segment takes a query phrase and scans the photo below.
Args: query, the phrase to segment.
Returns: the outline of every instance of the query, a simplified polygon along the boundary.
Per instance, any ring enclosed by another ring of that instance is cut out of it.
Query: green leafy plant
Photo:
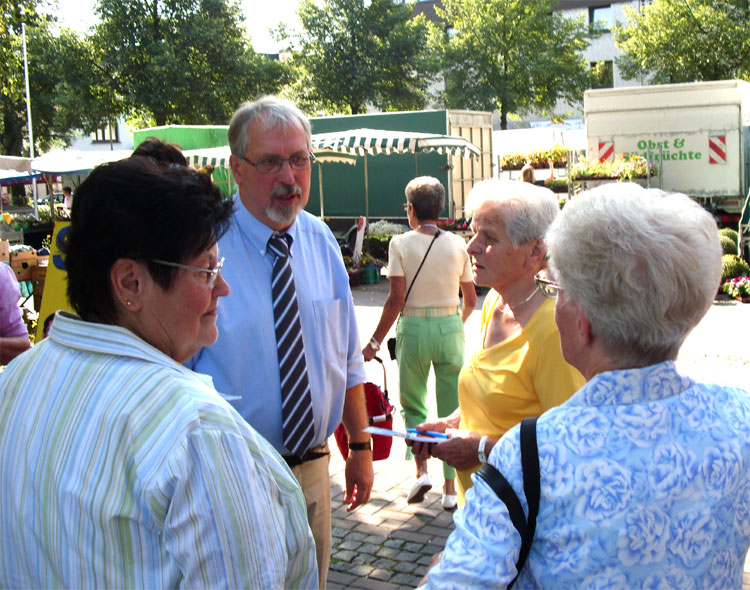
[[[571,179],[615,179],[619,181],[630,182],[637,178],[644,178],[656,175],[658,171],[657,167],[652,163],[648,163],[645,159],[637,155],[627,156],[621,153],[614,160],[601,162],[597,160],[583,160],[574,166],[571,171]]]
[[[722,248],[723,254],[737,254],[737,243],[725,234],[719,234],[719,237]]]
[[[734,254],[726,254],[722,256],[722,274],[721,276],[722,284],[729,279],[731,279],[745,275],[750,275],[750,266],[740,257]]]

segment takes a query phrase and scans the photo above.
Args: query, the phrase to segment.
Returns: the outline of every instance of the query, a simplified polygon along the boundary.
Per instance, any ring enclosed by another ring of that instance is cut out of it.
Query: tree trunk
[[[504,108],[501,105],[500,110],[500,126],[501,130],[506,130],[507,128],[507,115]]]

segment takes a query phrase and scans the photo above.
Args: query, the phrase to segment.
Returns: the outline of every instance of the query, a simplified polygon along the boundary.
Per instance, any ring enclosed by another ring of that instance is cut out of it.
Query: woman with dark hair
[[[397,328],[397,356],[399,368],[399,387],[402,412],[406,426],[412,428],[426,420],[427,380],[431,365],[435,373],[437,408],[440,415],[451,414],[458,405],[457,383],[464,356],[464,337],[463,324],[475,308],[477,298],[472,279],[470,263],[463,238],[449,232],[440,232],[437,223],[445,203],[445,189],[438,179],[424,176],[416,178],[409,182],[405,190],[407,201],[405,207],[412,231],[393,238],[390,243],[388,274],[390,281],[390,292],[374,335],[362,352],[366,361],[371,360],[394,322],[401,315]],[[407,497],[407,503],[420,503],[431,486],[425,457],[416,457],[417,480]],[[444,482],[442,505],[449,512],[456,509],[455,468],[443,463]],[[459,314],[459,288],[463,296],[463,308]],[[413,456],[407,448],[407,460]]]
[[[134,151],[132,156],[148,157],[164,165],[174,164],[184,166],[188,165],[186,160],[179,145],[175,143],[165,141],[156,137],[149,137],[140,144]]]
[[[58,311],[47,338],[15,361],[0,376],[0,514],[0,536],[4,549],[0,554],[0,587],[311,587],[317,583],[315,552],[300,488],[283,460],[215,391],[210,381],[179,364],[216,339],[217,302],[230,291],[222,276],[217,241],[227,227],[233,208],[207,176],[180,166],[163,168],[150,159],[135,157],[96,168],[76,191],[66,249],[69,299],[78,316]]]

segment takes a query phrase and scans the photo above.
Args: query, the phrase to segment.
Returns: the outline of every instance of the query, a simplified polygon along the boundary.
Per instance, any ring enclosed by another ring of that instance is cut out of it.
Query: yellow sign
[[[56,221],[52,238],[50,258],[45,280],[41,305],[36,333],[36,342],[40,342],[42,337],[44,321],[50,315],[59,310],[73,311],[67,297],[67,272],[65,268],[62,246],[65,242],[70,225],[70,221]]]

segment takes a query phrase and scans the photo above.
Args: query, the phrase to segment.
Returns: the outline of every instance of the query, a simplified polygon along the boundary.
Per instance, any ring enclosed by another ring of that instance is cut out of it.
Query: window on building
[[[605,6],[591,7],[589,9],[589,22],[591,26],[596,25],[600,30],[609,31],[611,24],[611,8],[610,4]]]
[[[614,84],[613,73],[613,63],[610,59],[606,61],[590,62],[591,69],[595,76],[596,80],[594,88],[612,88]]]
[[[117,125],[109,125],[99,129],[98,129],[90,135],[93,143],[119,143],[119,133]]]

